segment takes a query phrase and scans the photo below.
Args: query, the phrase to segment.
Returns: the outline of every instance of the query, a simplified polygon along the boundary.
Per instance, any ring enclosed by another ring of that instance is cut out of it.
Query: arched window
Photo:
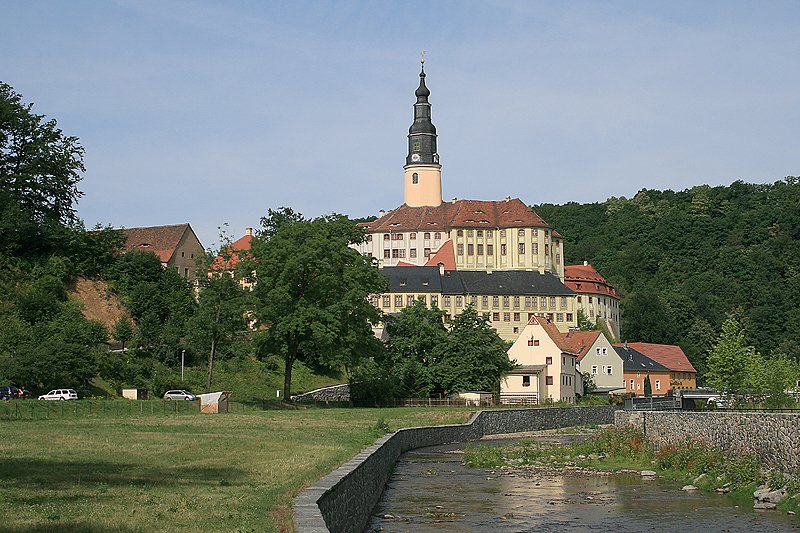
[[[416,172],[412,174],[412,183],[414,184],[418,184],[419,179],[418,172],[417,174]]]

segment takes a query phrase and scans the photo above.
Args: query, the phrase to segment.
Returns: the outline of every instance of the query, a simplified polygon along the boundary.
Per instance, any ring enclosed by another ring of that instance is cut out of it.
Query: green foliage
[[[698,370],[703,371],[703,357],[730,310],[745,305],[743,321],[746,336],[768,359],[778,352],[800,362],[800,311],[794,300],[800,292],[800,218],[800,178],[790,177],[772,184],[749,184],[738,181],[726,187],[697,186],[683,191],[642,190],[633,198],[610,198],[603,203],[535,206],[536,211],[565,237],[565,262],[573,264],[588,260],[619,289],[622,299],[622,340],[679,343]]]
[[[647,397],[652,396],[652,386],[649,375],[645,376],[643,391],[645,396]]]
[[[577,322],[578,328],[582,331],[592,331],[596,329],[594,324],[590,321],[583,309],[578,309],[577,316]],[[606,337],[610,339],[612,337]]]
[[[291,387],[291,374],[294,361],[299,360],[324,369],[356,366],[358,360],[380,349],[371,329],[381,318],[380,313],[368,300],[368,295],[384,292],[387,282],[367,259],[349,246],[364,239],[363,231],[343,216],[331,215],[308,220],[288,209],[277,211],[271,210],[262,220],[263,232],[252,241],[251,261],[245,261],[247,270],[257,272],[259,282],[254,289],[255,315],[262,329],[259,333],[259,353],[264,357],[274,354],[280,355],[285,363],[284,399],[288,399]]]

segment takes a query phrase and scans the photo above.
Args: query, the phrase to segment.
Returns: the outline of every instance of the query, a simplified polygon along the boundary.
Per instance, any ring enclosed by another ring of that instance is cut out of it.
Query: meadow
[[[468,408],[401,408],[387,409],[313,408],[256,410],[213,415],[153,413],[113,414],[110,409],[102,416],[68,416],[39,419],[1,419],[0,464],[0,530],[14,532],[75,531],[79,532],[210,531],[246,531],[291,532],[291,500],[302,488],[356,454],[386,431],[408,426],[462,423],[472,414]]]

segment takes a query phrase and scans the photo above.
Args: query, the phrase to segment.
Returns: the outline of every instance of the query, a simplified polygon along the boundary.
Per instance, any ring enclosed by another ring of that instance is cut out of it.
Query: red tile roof
[[[189,223],[173,225],[122,229],[126,237],[125,249],[129,250],[152,251],[158,256],[162,263],[168,262],[174,253],[186,231],[192,231]]]
[[[551,227],[518,198],[498,201],[460,200],[446,202],[436,207],[427,206],[413,207],[404,204],[373,221],[362,224],[368,232],[395,231],[446,231],[454,227],[476,228],[531,227]]]
[[[561,333],[555,325],[545,317],[534,315],[529,320],[528,325],[539,324],[562,352],[571,354],[578,355],[579,350],[565,334]]]
[[[675,372],[697,372],[680,347],[676,345],[659,344],[640,342],[630,342],[626,344],[635,350]],[[615,344],[615,346],[624,346],[624,344]]]
[[[565,277],[565,283],[569,288],[578,293],[599,294],[603,294],[618,298],[616,290],[590,263],[576,265],[568,265],[564,267]]]
[[[439,262],[443,263],[446,270],[456,270],[455,257],[453,249],[452,241],[450,239],[440,246],[439,250],[432,254],[424,266],[438,266]]]
[[[241,256],[246,255],[251,248],[252,239],[254,238],[252,234],[247,234],[227,247],[226,251],[229,256],[226,264],[225,258],[221,254],[217,256],[209,268],[216,271],[223,270],[234,270],[239,261]]]
[[[571,341],[572,345],[578,349],[578,360],[580,361],[588,352],[589,348],[594,344],[601,333],[598,329],[591,331],[571,331],[566,334],[567,338]]]

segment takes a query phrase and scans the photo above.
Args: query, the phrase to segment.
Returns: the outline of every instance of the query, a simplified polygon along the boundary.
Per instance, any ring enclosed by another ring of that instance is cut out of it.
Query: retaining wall
[[[465,424],[401,429],[380,439],[339,468],[321,479],[300,493],[294,500],[294,512],[295,528],[298,533],[350,533],[363,531],[367,524],[372,510],[380,498],[396,461],[402,453],[417,448],[447,443],[475,440],[487,435],[522,432],[590,424],[609,424],[613,422],[617,406],[588,406],[584,407],[490,410],[478,412]]]
[[[699,439],[720,450],[735,454],[754,452],[765,466],[778,469],[786,473],[800,473],[800,415],[784,413],[692,412],[636,412],[618,411],[615,415],[615,424],[620,425],[625,424],[637,427],[651,440],[658,445],[680,442],[689,439]]]

